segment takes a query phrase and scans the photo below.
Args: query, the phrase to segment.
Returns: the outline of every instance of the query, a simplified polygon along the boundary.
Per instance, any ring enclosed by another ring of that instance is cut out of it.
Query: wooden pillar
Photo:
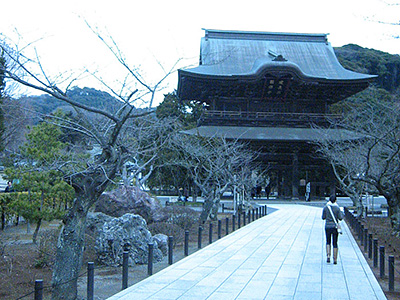
[[[329,196],[334,195],[336,195],[336,178],[334,174],[333,170],[331,166],[328,167],[329,181],[329,192],[330,192]]]
[[[282,173],[283,173],[282,169],[278,169],[277,172],[277,192],[279,197],[283,195],[282,180]]]
[[[283,172],[283,184],[282,182],[283,188],[283,197],[286,198],[291,198],[292,192],[292,183],[291,185],[292,179],[291,181],[292,175],[291,168],[289,167],[290,168],[285,168]]]
[[[297,200],[299,199],[299,173],[298,168],[299,170],[298,155],[298,150],[295,150],[293,154],[292,173],[292,199]]]

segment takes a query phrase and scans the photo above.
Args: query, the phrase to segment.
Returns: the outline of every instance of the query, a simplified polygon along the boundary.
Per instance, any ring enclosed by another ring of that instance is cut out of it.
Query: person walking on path
[[[327,263],[330,263],[331,251],[331,243],[333,246],[333,260],[334,264],[337,264],[338,248],[338,234],[337,223],[343,219],[344,215],[339,206],[336,202],[336,196],[332,195],[327,203],[323,209],[322,214],[322,219],[325,220],[326,245]]]

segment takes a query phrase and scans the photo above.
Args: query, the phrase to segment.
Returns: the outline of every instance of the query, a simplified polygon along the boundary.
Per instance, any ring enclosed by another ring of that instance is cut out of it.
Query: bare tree
[[[168,144],[171,137],[171,127],[175,125],[166,119],[162,120],[158,119],[152,115],[140,120],[140,122],[130,121],[125,128],[121,137],[132,152],[131,159],[125,163],[122,172],[122,179],[125,186],[135,184],[137,188],[144,189],[147,181],[153,172],[155,165],[160,163],[156,160],[159,155],[160,150],[167,144]]]
[[[23,107],[19,101],[16,101],[9,98],[5,98],[3,102],[2,108],[4,113],[4,118],[5,128],[4,132],[2,136],[2,142],[7,153],[17,153],[19,145],[23,144],[25,140],[25,135],[27,132],[27,126],[33,124],[33,119],[30,113],[29,108]]]
[[[176,150],[179,154],[179,158],[174,163],[185,168],[190,175],[196,185],[200,190],[204,198],[204,203],[202,212],[200,218],[200,222],[205,222],[208,218],[216,219],[222,195],[235,184],[239,187],[248,187],[251,180],[251,173],[255,165],[256,153],[249,150],[246,145],[236,141],[232,141],[222,138],[205,138],[198,136],[194,136],[181,134],[176,136],[175,143]]]
[[[77,281],[82,262],[82,256],[85,243],[84,236],[87,213],[108,185],[120,171],[125,162],[131,159],[135,153],[129,149],[121,136],[130,120],[153,114],[153,109],[136,110],[132,103],[144,100],[144,96],[150,96],[150,103],[153,99],[163,80],[171,73],[169,72],[155,85],[151,86],[145,83],[135,68],[130,67],[115,43],[110,44],[101,39],[127,71],[126,77],[118,91],[105,84],[114,96],[118,97],[121,102],[121,107],[117,113],[113,114],[107,111],[79,103],[68,97],[67,91],[77,77],[71,76],[58,76],[54,79],[47,74],[37,57],[33,59],[28,59],[18,50],[11,51],[9,46],[0,45],[10,63],[5,71],[7,80],[9,80],[52,96],[70,105],[76,113],[79,121],[53,119],[54,123],[66,129],[78,132],[99,148],[99,153],[84,163],[71,160],[58,164],[58,169],[64,172],[66,181],[72,185],[75,191],[75,198],[72,206],[68,211],[63,220],[63,226],[58,243],[52,283],[53,290],[52,299],[77,299]],[[101,120],[101,124],[87,117],[87,113],[96,114]],[[63,91],[59,86],[60,81],[66,86]],[[129,87],[126,82],[134,82]],[[70,82],[65,85],[66,79]],[[32,64],[38,68],[32,68]]]
[[[365,184],[359,181],[354,179],[354,175],[359,173],[360,162],[356,162],[355,159],[362,157],[354,157],[353,151],[357,151],[356,146],[360,141],[357,136],[352,140],[348,140],[353,134],[347,131],[340,131],[322,130],[322,134],[320,136],[319,147],[318,151],[329,160],[333,170],[333,172],[340,186],[341,190],[349,196],[357,210],[357,216],[361,216],[363,211],[362,198]]]
[[[387,201],[392,225],[395,231],[400,231],[400,109],[398,101],[384,101],[376,100],[366,102],[361,105],[355,106],[347,115],[339,127],[347,129],[348,136],[339,138],[331,133],[326,133],[325,139],[320,141],[320,150],[328,159],[334,167],[335,172],[342,185],[346,186],[350,196],[356,199],[362,192],[361,187],[376,191],[385,197]]]

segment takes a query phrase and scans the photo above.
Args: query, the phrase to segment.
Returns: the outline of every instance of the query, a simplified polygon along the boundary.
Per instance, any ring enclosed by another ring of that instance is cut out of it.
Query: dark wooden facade
[[[310,181],[313,196],[324,196],[334,190],[334,181],[330,168],[316,153],[314,143],[316,132],[311,125],[328,126],[330,120],[340,117],[328,113],[331,104],[344,99],[368,87],[375,76],[356,73],[345,69],[339,64],[325,34],[304,34],[207,30],[201,42],[200,63],[196,68],[179,70],[178,97],[183,101],[198,101],[205,104],[207,111],[199,121],[199,126],[196,130],[204,136],[214,136],[218,135],[243,140],[262,153],[260,158],[270,169],[270,176],[279,196],[286,198],[300,198],[304,193],[302,183]]]

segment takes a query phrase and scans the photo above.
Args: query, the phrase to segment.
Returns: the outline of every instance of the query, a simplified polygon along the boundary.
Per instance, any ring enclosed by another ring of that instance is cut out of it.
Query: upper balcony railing
[[[285,126],[304,127],[308,127],[312,124],[323,126],[327,126],[333,122],[340,120],[341,116],[336,114],[310,113],[273,112],[259,112],[237,111],[210,111],[205,111],[199,121],[199,125],[219,125],[254,126]]]

